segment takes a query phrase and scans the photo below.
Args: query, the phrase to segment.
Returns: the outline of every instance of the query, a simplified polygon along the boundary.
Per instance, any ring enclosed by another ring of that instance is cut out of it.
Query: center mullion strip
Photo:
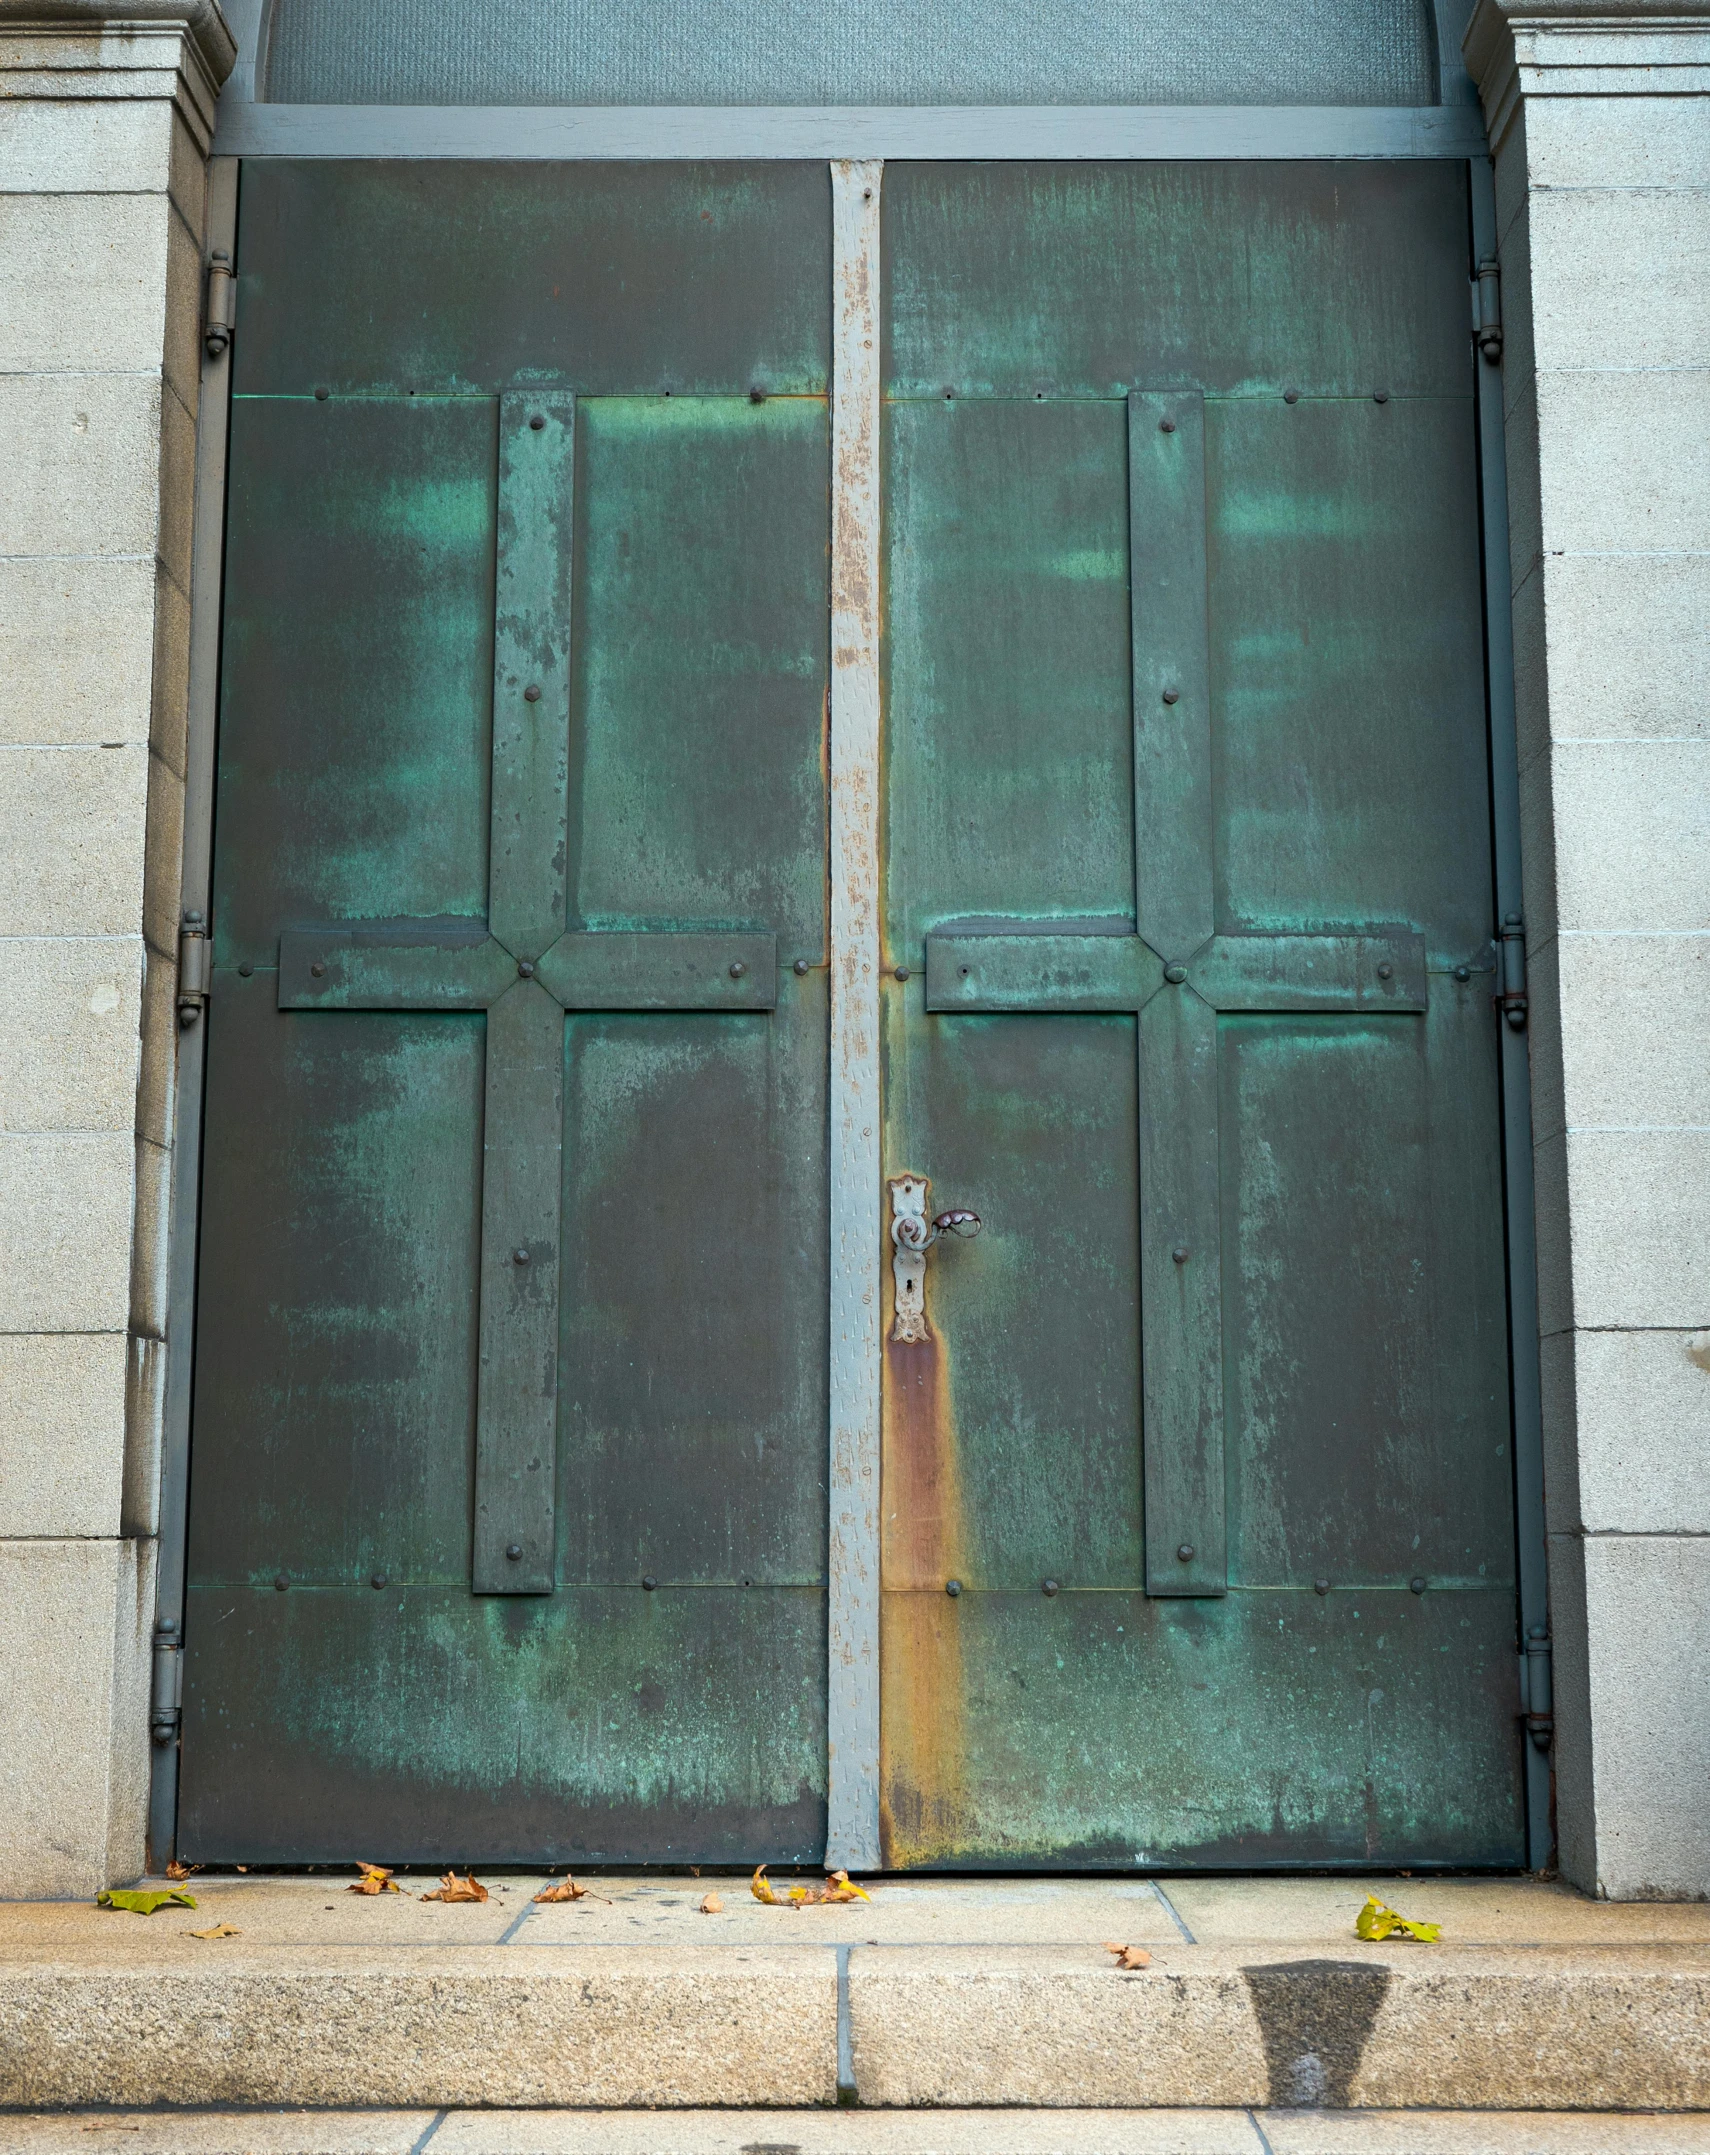
[[[547,1593],[553,1590],[564,1039],[564,1010],[537,980],[522,976],[490,1006],[487,1013],[480,1314],[472,1581],[476,1593]],[[566,926],[574,400],[569,394],[534,392],[501,395],[499,421],[489,879],[489,929],[527,974]]]
[[[828,1865],[871,1869],[879,1863],[879,1676],[880,1274],[883,1246],[880,1206],[879,920],[880,214],[881,162],[832,163],[833,228],[832,583],[830,994],[831,1091],[829,1548],[828,1553]]]
[[[1138,1033],[1143,1482],[1147,1593],[1154,1596],[1217,1595],[1227,1591],[1223,1409],[1217,1012],[1189,984],[1184,964],[1214,933],[1213,847],[1204,400],[1198,391],[1132,392],[1129,401],[1129,495],[1132,615],[1136,922],[1139,936],[1167,960],[1163,988],[1140,1010]]]

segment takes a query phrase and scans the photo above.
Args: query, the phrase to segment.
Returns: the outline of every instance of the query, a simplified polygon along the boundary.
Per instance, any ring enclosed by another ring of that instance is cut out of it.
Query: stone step
[[[27,2155],[371,2155],[598,2155],[1710,2155],[1710,2117],[1642,2113],[981,2110],[914,2112],[845,2110],[514,2111],[325,2111],[284,2115],[243,2111],[163,2116],[160,2112],[55,2113],[0,2116],[0,2148]]]
[[[0,2104],[24,2111],[87,2105],[409,2110],[807,2108],[853,2102],[886,2109],[1265,2110],[1710,2110],[1710,1907],[1601,1906],[1533,1881],[884,1881],[868,1903],[794,1911],[755,1903],[742,1879],[716,1881],[725,1909],[699,1913],[707,1879],[590,1879],[596,1899],[540,1906],[536,1879],[504,1878],[483,1905],[355,1896],[329,1878],[195,1880],[197,1906],[144,1918],[72,1904],[0,1907]],[[1368,1890],[1445,1928],[1437,1945],[1359,1942],[1352,1921]],[[1119,1970],[1103,1939],[1149,1949],[1149,1967]]]

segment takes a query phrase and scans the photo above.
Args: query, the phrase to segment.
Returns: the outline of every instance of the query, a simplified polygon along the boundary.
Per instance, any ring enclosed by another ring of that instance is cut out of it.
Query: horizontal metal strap
[[[1139,936],[1039,933],[928,936],[926,940],[926,1007],[928,1011],[1050,1011],[1088,1014],[1137,1011],[1163,983],[1163,961]]]
[[[280,937],[279,1008],[443,1011],[487,1009],[521,977],[534,977],[568,1011],[770,1011],[777,1003],[777,945],[773,935],[752,933],[568,932],[536,961],[520,961],[497,940],[465,924],[398,921],[287,931]]]
[[[771,1011],[778,1000],[776,937],[751,933],[686,933],[613,931],[565,933],[538,961],[538,978],[568,1011]]]
[[[1252,934],[1213,937],[1181,967],[1170,967],[1138,936],[1036,934],[929,935],[926,940],[926,1006],[929,1012],[1138,1012],[1167,980],[1190,988],[1219,1012],[1359,1011],[1402,1014],[1423,1011],[1427,1004],[1424,938],[1409,932],[1338,936]]]
[[[1281,1012],[1350,1011],[1404,1013],[1423,1011],[1427,1005],[1425,944],[1417,933],[1357,935],[1232,935],[1215,937],[1186,963],[1187,983],[1216,1010],[1227,1012]]]
[[[280,938],[278,992],[279,1009],[335,1009],[462,1010],[486,1008],[518,980],[517,960],[479,924],[394,921],[284,931]]]

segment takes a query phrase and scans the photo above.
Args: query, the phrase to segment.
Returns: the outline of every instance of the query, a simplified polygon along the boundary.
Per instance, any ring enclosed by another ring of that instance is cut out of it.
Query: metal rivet
[[[1377,966],[1377,977],[1382,980],[1390,980],[1393,976],[1394,969],[1392,964],[1385,962]]]
[[[740,960],[734,960],[728,968],[729,976],[733,979],[739,979],[743,977],[746,971],[746,964]]]
[[[520,1266],[526,1266],[530,1261],[530,1251],[525,1247],[518,1246],[513,1252],[513,1262]]]
[[[1426,1590],[1427,1582],[1423,1576],[1414,1576],[1410,1581],[1410,1590],[1416,1595],[1423,1595]]]
[[[375,1572],[371,1578],[371,1586],[376,1590],[383,1590],[387,1584],[387,1576],[382,1572]]]
[[[280,1592],[284,1592],[288,1590],[290,1582],[286,1575],[280,1573],[274,1581],[275,1589]]]
[[[960,1596],[963,1590],[962,1583],[959,1579],[952,1578],[946,1582],[945,1593],[951,1598],[956,1598]]]
[[[1173,686],[1163,689],[1162,700],[1166,705],[1174,705],[1179,699],[1180,690]]]
[[[314,391],[315,401],[327,401],[330,395],[330,390],[324,386],[317,386]]]
[[[1164,975],[1165,980],[1172,984],[1181,984],[1187,980],[1187,971],[1184,965],[1178,964],[1172,964],[1166,967]]]
[[[907,981],[910,976],[910,969],[905,965],[899,965],[894,970],[895,978],[899,981]]]
[[[532,414],[529,420],[529,426],[531,430],[536,431],[544,430],[545,422],[544,414]]]
[[[1176,432],[1176,421],[1170,418],[1163,418],[1159,424],[1159,430],[1165,434]]]
[[[1299,401],[1300,391],[1292,387],[1285,390],[1284,399],[1285,403],[1292,405]]]
[[[1042,1583],[1041,1591],[1048,1598],[1055,1597],[1059,1592],[1059,1581],[1047,1577]]]
[[[1373,401],[1381,406],[1389,401],[1389,394],[1387,390],[1381,389],[1373,392]]]
[[[1330,1583],[1328,1579],[1319,1578],[1314,1581],[1314,1592],[1320,1596],[1326,1596],[1330,1590]]]
[[[657,1579],[653,1574],[644,1575],[641,1582],[644,1590],[653,1592],[657,1586]]]
[[[1465,965],[1459,965],[1454,970],[1454,976],[1457,981],[1464,982],[1469,981],[1471,977],[1471,968]]]
[[[534,977],[536,968],[533,961],[522,959],[517,962],[517,970],[519,977],[526,979]]]
[[[249,961],[243,961],[237,968],[240,977],[252,977],[254,970],[254,964]]]
[[[1192,1562],[1196,1553],[1193,1544],[1185,1542],[1178,1546],[1176,1554],[1179,1561],[1185,1564]]]
[[[514,1542],[507,1545],[505,1552],[507,1560],[515,1562],[520,1560],[523,1552],[520,1544]]]
[[[761,404],[765,401],[766,391],[758,385],[750,387],[748,394],[750,403],[757,405]]]
[[[1190,1252],[1187,1246],[1178,1244],[1172,1249],[1172,1259],[1177,1265],[1185,1264],[1188,1260]]]
[[[313,961],[309,969],[312,976],[318,978],[324,975],[326,968],[323,961]]]
[[[524,689],[524,699],[531,703],[538,702],[541,697],[541,688],[537,685],[531,684]]]
[[[810,962],[805,958],[798,958],[794,961],[793,970],[797,975],[805,975],[810,969]]]

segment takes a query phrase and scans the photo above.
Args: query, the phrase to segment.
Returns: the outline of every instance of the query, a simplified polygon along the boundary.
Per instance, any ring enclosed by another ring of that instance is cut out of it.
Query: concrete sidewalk
[[[490,1877],[486,1904],[430,1904],[415,1894],[354,1896],[344,1877],[192,1879],[198,1906],[139,1917],[77,1904],[0,1905],[0,2102],[18,2111],[81,2106],[298,2107],[330,2113],[317,2122],[179,2120],[168,2129],[135,2119],[63,2121],[78,2147],[194,2147],[278,2145],[368,2146],[363,2134],[433,2131],[435,2150],[511,2147],[494,2122],[439,2112],[677,2110],[679,2120],[565,2117],[510,2126],[518,2147],[854,2150],[1260,2148],[1249,2112],[1295,2112],[1262,2125],[1277,2155],[1332,2149],[1699,2147],[1695,2121],[1618,2128],[1650,2139],[1599,2139],[1596,2121],[1452,2121],[1462,2139],[1419,2139],[1448,2123],[1304,2116],[1305,2111],[1710,2111],[1710,1904],[1598,1904],[1542,1882],[1417,1879],[881,1881],[870,1902],[795,1911],[755,1903],[743,1878],[587,1878],[597,1899],[538,1906],[536,1877]],[[1444,1927],[1440,1944],[1358,1941],[1353,1922],[1367,1892]],[[690,2112],[807,2111],[807,2123],[730,2140],[736,2118],[691,2123]],[[1120,1972],[1105,1940],[1149,1948],[1150,1967]],[[936,2119],[837,2116],[838,2099]],[[331,2113],[409,2111],[402,2121],[358,2118],[339,2142]],[[1082,2115],[1053,2124],[1020,2114],[1062,2108]],[[707,1890],[723,1896],[722,1914],[698,1912]]]

